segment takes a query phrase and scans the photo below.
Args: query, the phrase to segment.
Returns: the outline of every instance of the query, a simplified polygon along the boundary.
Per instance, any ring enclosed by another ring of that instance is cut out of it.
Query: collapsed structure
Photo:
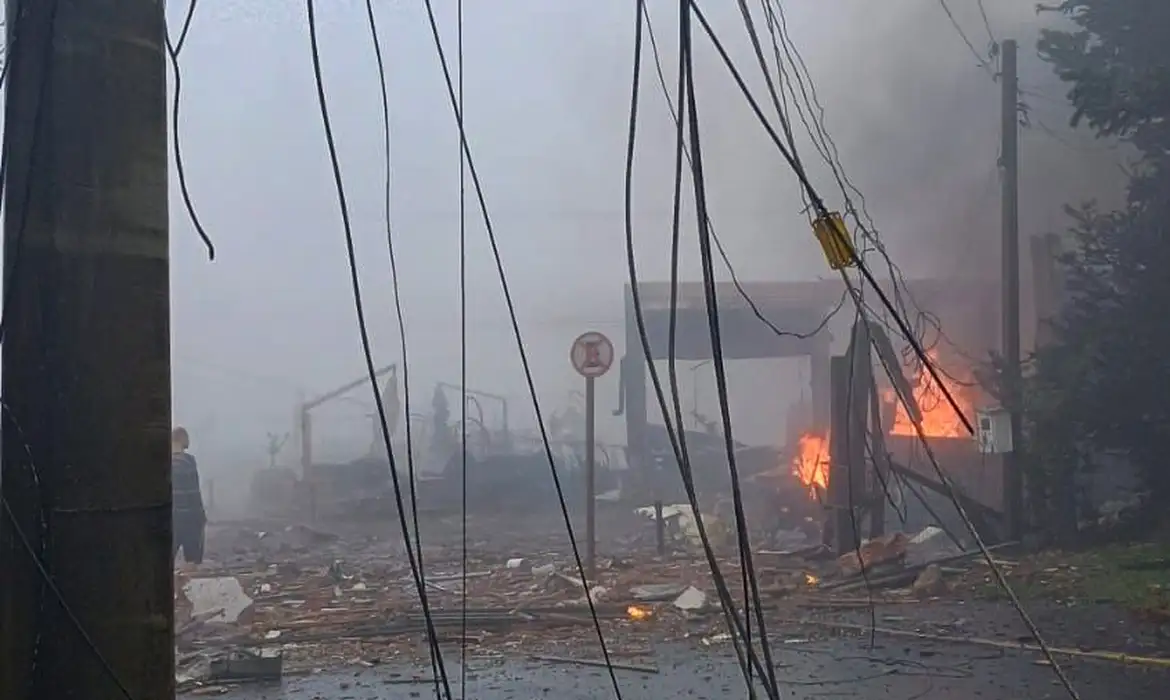
[[[876,535],[884,528],[885,472],[890,468],[919,489],[952,496],[920,446],[919,429],[952,482],[957,495],[981,523],[988,525],[1002,508],[1002,481],[999,459],[980,454],[968,431],[920,363],[905,362],[876,322],[855,324],[844,337],[835,338],[825,319],[839,306],[846,291],[840,280],[808,282],[717,283],[716,291],[723,360],[808,357],[810,405],[805,416],[789,425],[786,438],[792,481],[834,513],[873,510],[871,530]],[[618,412],[625,416],[629,463],[646,495],[678,491],[677,464],[665,428],[648,420],[647,364],[669,359],[672,298],[674,331],[673,354],[676,361],[699,362],[712,359],[708,311],[702,283],[688,283],[642,282],[637,286],[649,354],[645,354],[631,286],[625,288],[626,354],[621,363],[621,401]],[[967,416],[985,399],[973,380],[975,356],[996,345],[998,316],[994,291],[987,284],[952,280],[913,280],[898,284],[882,283],[889,296],[923,311],[914,324],[925,330],[924,344],[933,361],[947,353],[942,379]],[[833,427],[847,420],[858,426],[859,439],[846,446],[841,434],[832,440]],[[852,480],[853,503],[845,505],[845,494],[831,492],[831,473]],[[869,349],[872,340],[885,339],[886,358],[873,358]],[[885,381],[882,364],[905,382],[900,389]],[[835,383],[833,364],[850,367],[847,376]],[[851,385],[849,396],[834,395],[835,384]],[[903,394],[920,415],[909,413],[897,393]],[[965,366],[964,379],[953,378],[955,364]],[[946,320],[947,336],[937,330],[937,318]]]

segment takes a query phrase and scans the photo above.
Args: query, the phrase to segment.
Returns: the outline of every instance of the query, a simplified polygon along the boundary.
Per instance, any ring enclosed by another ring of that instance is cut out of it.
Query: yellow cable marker
[[[827,261],[831,269],[838,270],[854,266],[856,255],[845,223],[841,215],[836,212],[831,212],[826,216],[815,219],[812,225],[814,234],[821,246]]]

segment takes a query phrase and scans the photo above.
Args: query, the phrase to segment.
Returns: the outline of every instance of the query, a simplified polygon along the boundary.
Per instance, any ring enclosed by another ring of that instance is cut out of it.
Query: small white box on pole
[[[1003,454],[1012,452],[1014,448],[1010,413],[1001,406],[978,410],[976,414],[976,439],[980,453],[987,454]]]

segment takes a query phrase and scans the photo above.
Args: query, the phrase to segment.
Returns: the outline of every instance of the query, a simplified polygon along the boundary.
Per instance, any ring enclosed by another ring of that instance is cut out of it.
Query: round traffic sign
[[[591,331],[581,334],[572,344],[570,352],[570,359],[574,368],[578,373],[587,378],[596,378],[605,374],[611,367],[614,357],[614,349],[610,340],[600,332]]]

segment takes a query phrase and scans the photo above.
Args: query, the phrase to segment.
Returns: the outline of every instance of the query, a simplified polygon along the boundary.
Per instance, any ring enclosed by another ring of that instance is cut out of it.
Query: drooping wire
[[[781,78],[786,85],[794,108],[817,153],[829,168],[843,199],[845,214],[853,220],[856,232],[855,239],[861,246],[863,259],[871,249],[882,257],[890,274],[893,299],[899,311],[909,319],[910,314],[903,299],[903,293],[917,309],[915,328],[916,337],[922,342],[920,326],[924,324],[927,315],[916,302],[900,269],[894,263],[878,234],[876,223],[869,211],[865,196],[850,179],[841,161],[837,146],[826,126],[825,108],[821,102],[814,82],[802,55],[788,33],[787,21],[781,0],[760,0],[772,43],[773,53]],[[796,150],[787,116],[781,108],[779,113],[782,127],[794,156]],[[750,34],[756,34],[750,14],[745,13],[745,24]],[[812,210],[806,193],[802,191],[801,195],[807,210]],[[790,67],[790,71],[784,70],[785,60]],[[766,66],[761,61],[761,67],[767,72]]]
[[[988,36],[989,44],[994,55],[998,52],[997,48],[999,44],[991,25],[985,5],[984,0],[977,0],[977,6],[985,29]]]
[[[421,530],[418,510],[411,404],[410,380],[407,338],[392,224],[392,161],[391,157],[392,139],[388,82],[383,51],[372,0],[366,0],[367,19],[379,80],[382,114],[384,157],[384,210],[387,253],[390,270],[394,308],[400,341],[401,365],[401,384],[403,395],[403,411],[407,472],[413,531],[420,571],[425,575],[421,542]],[[430,658],[435,688],[436,697],[440,697],[441,690],[438,657],[432,652]]]
[[[719,39],[695,1],[690,0],[695,15],[748,102],[756,116],[808,195],[817,216],[828,217],[829,211],[823,200],[810,181],[807,173],[785,145],[770,123]],[[932,380],[942,385],[938,372],[915,337],[903,315],[899,313],[887,294],[878,284],[868,266],[859,263],[855,254],[853,263],[863,275],[866,283],[873,287],[883,307],[891,313],[900,333],[906,336],[918,359],[931,375]],[[969,434],[974,434],[974,427],[949,391],[943,391],[949,404],[962,421]]]
[[[587,603],[616,698],[623,697],[604,636],[572,524],[540,404],[528,354],[524,344],[517,314],[479,174],[469,147],[463,118],[449,62],[440,37],[432,0],[424,0],[433,41],[441,64],[450,105],[453,110],[466,163],[466,169],[471,180],[498,274],[500,283],[534,411],[543,449],[547,460],[578,572],[582,581]]]
[[[82,641],[122,696],[128,700],[135,700],[128,687],[99,648],[58,586],[47,564],[49,535],[49,528],[38,468],[19,421],[5,401],[0,400],[0,406],[15,434],[6,438],[21,443],[37,495],[38,524],[40,529],[39,548],[35,546],[17,517],[6,494],[0,491],[0,505],[18,543],[28,556],[40,579],[37,618],[43,615],[46,591],[52,596]],[[42,107],[48,98],[60,1],[54,0],[45,13],[46,35],[38,38],[42,41],[41,71],[29,143],[29,156],[11,260],[6,260],[6,284],[0,311],[0,344],[4,342],[10,304],[15,295],[15,286],[19,276],[32,195],[32,175],[37,159],[44,121]],[[5,85],[17,55],[14,51],[28,30],[22,23],[28,21],[26,9],[19,6],[9,14],[14,18],[4,50],[5,58],[0,74],[0,87]],[[6,199],[8,193],[6,188],[10,150],[6,123],[0,155],[0,199]],[[38,622],[33,645],[33,669],[30,673],[30,683],[34,683],[36,663],[41,644],[41,626]]]
[[[728,272],[733,287],[755,317],[778,337],[794,337],[798,339],[810,338],[821,332],[842,309],[847,299],[847,292],[843,292],[834,307],[819,321],[815,327],[807,331],[790,331],[779,328],[774,322],[768,319],[740,281],[732,262],[714,228],[713,222],[708,220],[707,225],[710,231],[712,240]],[[657,78],[667,107],[673,122],[677,125],[679,121],[679,116],[667,84],[656,37],[648,10],[643,6],[643,17],[646,28],[646,35],[649,40]],[[681,142],[682,154],[685,158],[689,167],[693,169],[690,151],[685,142]]]
[[[686,102],[693,169],[692,179],[698,222],[699,244],[713,364],[732,493],[737,535],[744,581],[745,611],[754,605],[760,633],[760,646],[764,659],[766,676],[762,679],[775,696],[779,694],[766,626],[743,504],[730,412],[727,381],[723,355],[717,296],[709,230],[706,226],[708,208],[706,195],[691,47],[691,18],[693,6],[689,0],[680,0],[680,23],[686,28],[679,34],[683,41],[679,46],[686,59]],[[747,625],[747,643],[750,644],[750,621]],[[750,614],[745,613],[745,619],[750,620]]]
[[[178,40],[172,43],[169,31],[164,34],[165,44],[172,68],[174,78],[171,117],[171,126],[174,157],[180,192],[188,215],[207,251],[209,261],[215,261],[215,246],[206,231],[196,211],[187,181],[180,136],[181,74],[179,55],[186,40],[196,11],[198,0],[190,0]]]
[[[938,0],[939,4],[945,13],[952,27],[975,58],[979,67],[990,74],[994,79],[995,71],[991,64],[977,49],[956,18],[946,0]],[[982,10],[982,4],[980,1],[980,9]]]
[[[845,214],[853,220],[857,233],[855,237],[861,245],[863,259],[871,249],[880,255],[888,268],[892,284],[891,292],[898,311],[909,319],[910,315],[902,296],[907,298],[915,308],[915,334],[921,344],[925,326],[932,326],[941,333],[941,328],[931,323],[930,316],[916,301],[901,270],[893,261],[879,235],[864,194],[850,179],[841,161],[839,151],[825,124],[825,109],[821,102],[814,82],[802,55],[788,33],[787,21],[781,0],[761,0],[773,47],[773,55],[797,113],[818,155],[829,168],[843,198]],[[788,138],[789,148],[795,151],[786,115],[781,114],[781,126]],[[745,19],[749,32],[754,33],[749,14]],[[802,190],[802,198],[810,210],[812,206]],[[791,66],[790,75],[784,69],[785,60]]]
[[[806,191],[818,215],[826,218],[829,213],[820,195],[816,192],[799,162],[794,159],[764,114],[755,98],[694,0],[688,0],[696,16],[760,122]],[[952,487],[948,486],[948,493],[985,560],[994,571],[999,584],[1009,595],[1009,599],[1041,649],[1064,688],[1072,698],[1079,699],[1079,695],[1021,603],[971,521]],[[883,306],[892,316],[900,331],[951,406],[970,434],[974,434],[973,426],[958,405],[950,391],[941,381],[936,369],[914,336],[903,317],[897,312],[889,298],[877,283],[864,261],[853,251],[850,260],[860,273],[866,283],[873,287]],[[920,423],[915,425],[918,436],[944,486],[950,483],[938,464]],[[886,367],[883,357],[883,365],[892,382],[892,370]],[[904,403],[908,399],[897,392]]]
[[[468,374],[467,351],[467,252],[466,221],[466,158],[462,143],[458,144],[459,188],[459,293],[460,315],[460,366],[461,410],[460,419],[461,441],[461,585],[460,694],[461,700],[466,700],[467,661],[468,561],[468,500],[467,493],[468,487],[467,406],[468,402],[467,385]],[[464,91],[464,0],[457,0],[457,37],[456,58],[458,78],[457,92],[458,112],[465,116]]]
[[[355,310],[358,322],[360,339],[368,375],[373,393],[385,449],[389,460],[391,477],[403,540],[425,620],[426,630],[431,653],[435,659],[444,693],[449,700],[453,699],[430,608],[422,566],[411,543],[411,535],[405,512],[405,507],[392,444],[387,422],[386,408],[379,387],[365,315],[349,210],[325,93],[318,42],[314,0],[305,0],[313,71],[318,103],[343,226]]]
[[[937,478],[955,507],[966,529],[990,568],[998,586],[1007,594],[1010,602],[1056,675],[1059,682],[1068,695],[1074,700],[1080,700],[1079,695],[1063,668],[1056,659],[1049,645],[1006,577],[1002,569],[995,561],[957,494],[957,488],[942,468],[920,422],[915,421],[914,426],[917,437]],[[877,352],[883,370],[893,383],[893,369],[889,367],[881,353]],[[902,397],[899,392],[898,399],[906,407],[906,397]]]
[[[671,448],[680,472],[688,503],[694,516],[699,537],[726,621],[735,653],[745,679],[751,679],[749,664],[764,677],[764,667],[751,645],[741,648],[740,640],[746,637],[743,621],[739,617],[725,578],[715,556],[697,498],[682,419],[676,371],[672,375],[672,396],[675,403],[676,422],[672,421],[659,373],[653,361],[654,354],[650,344],[641,297],[633,238],[633,166],[636,142],[640,87],[642,43],[642,22],[649,18],[643,0],[637,0],[630,114],[626,156],[624,202],[624,221],[631,300],[641,347]],[[682,155],[684,146],[683,123],[676,113],[676,201],[681,202]],[[672,349],[676,333],[677,287],[671,287],[671,327],[668,343]],[[680,55],[679,94],[685,93],[684,66]],[[678,217],[675,217],[672,239],[680,236]],[[668,369],[674,354],[668,351]],[[659,69],[660,80],[665,81]]]
[[[22,549],[26,551],[43,582],[82,641],[122,696],[128,700],[136,700],[132,693],[84,627],[79,618],[58,587],[45,562],[34,546],[12,511],[7,497],[1,499],[4,512]]]

